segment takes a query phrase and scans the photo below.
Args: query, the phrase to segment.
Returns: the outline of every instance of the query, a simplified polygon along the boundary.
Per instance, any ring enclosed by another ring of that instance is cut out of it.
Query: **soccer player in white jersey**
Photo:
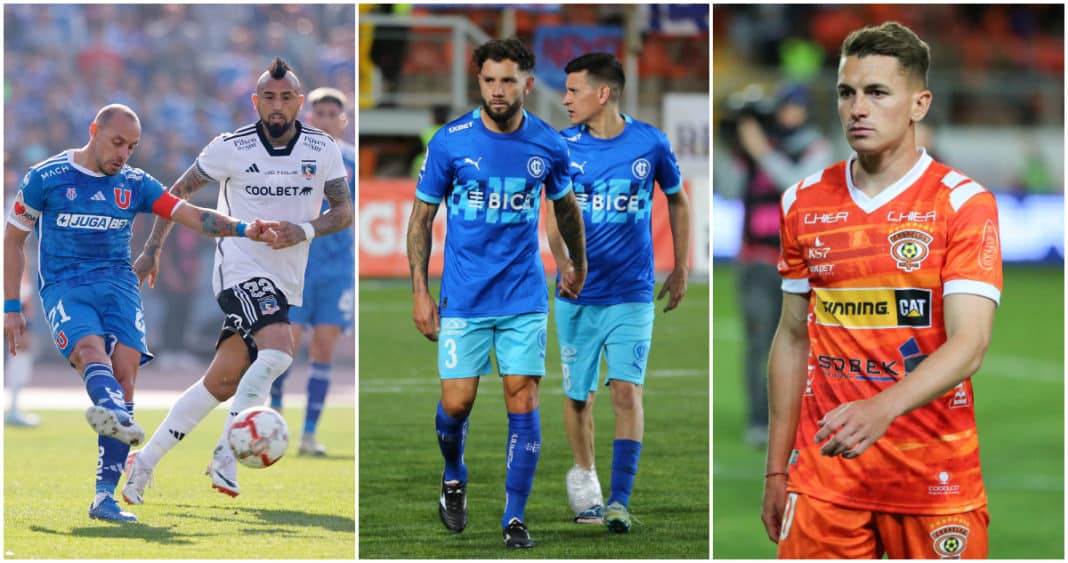
[[[137,278],[131,267],[130,244],[133,220],[138,213],[153,213],[214,237],[245,237],[268,241],[274,236],[263,222],[248,224],[184,202],[169,193],[150,174],[126,164],[140,140],[141,128],[138,116],[127,106],[112,104],[101,108],[89,127],[90,140],[85,146],[60,153],[31,167],[23,179],[9,213],[4,239],[4,332],[9,352],[16,355],[25,348],[26,319],[21,306],[21,282],[25,268],[24,244],[32,231],[39,240],[37,278],[42,307],[56,348],[82,378],[93,404],[86,411],[86,419],[98,434],[95,496],[88,512],[89,518],[117,522],[136,522],[136,516],[120,508],[113,496],[130,446],[143,442],[144,432],[133,418],[134,385],[139,366],[153,359],[145,341],[145,328]]]
[[[626,82],[621,63],[609,53],[589,53],[568,62],[564,102],[573,126],[560,132],[569,146],[572,183],[583,214],[587,238],[588,276],[580,297],[557,294],[554,311],[560,348],[565,395],[565,425],[575,464],[566,476],[568,497],[578,523],[605,523],[612,532],[625,533],[631,528],[629,502],[641,452],[644,429],[642,394],[654,320],[653,296],[655,283],[651,221],[655,181],[666,196],[674,254],[674,269],[666,279],[658,298],[671,294],[664,311],[675,309],[686,294],[689,250],[689,206],[677,162],[666,136],[659,130],[620,112],[619,98]],[[608,505],[602,505],[602,493],[594,466],[593,404],[603,354],[608,368],[606,380],[616,418]],[[572,266],[552,214],[547,214],[547,235],[560,271],[567,272]]]
[[[290,308],[290,316],[296,350],[300,348],[305,326],[309,326],[311,332],[309,351],[310,368],[307,384],[307,404],[298,454],[303,455],[326,456],[326,446],[316,441],[316,431],[330,384],[330,375],[334,353],[339,336],[344,332],[348,334],[353,322],[355,301],[354,297],[355,259],[354,230],[344,229],[328,237],[318,238],[312,242],[304,282],[303,306]],[[310,123],[331,135],[341,148],[343,161],[348,172],[350,195],[355,198],[355,146],[344,140],[348,120],[345,111],[347,100],[345,95],[335,88],[321,87],[309,92],[308,101],[312,107],[309,117]],[[284,384],[290,369],[277,378],[271,388],[271,407],[281,412]]]
[[[214,359],[203,376],[180,396],[146,446],[131,455],[123,497],[129,504],[141,504],[145,488],[158,461],[221,402],[234,397],[226,423],[207,472],[216,490],[233,497],[239,495],[236,462],[225,440],[232,417],[244,409],[264,404],[272,381],[292,363],[293,341],[288,316],[289,305],[301,305],[304,275],[311,239],[347,228],[352,223],[353,211],[340,149],[332,137],[297,120],[304,98],[298,77],[281,58],[276,58],[259,78],[251,100],[261,120],[214,139],[170,190],[178,197],[187,198],[210,182],[219,182],[218,207],[238,217],[261,215],[280,221],[271,248],[229,243],[217,245],[212,276],[213,288],[225,318]],[[171,225],[158,221],[134,267],[140,278],[154,284],[160,248]],[[326,213],[319,214],[324,195],[330,207]]]

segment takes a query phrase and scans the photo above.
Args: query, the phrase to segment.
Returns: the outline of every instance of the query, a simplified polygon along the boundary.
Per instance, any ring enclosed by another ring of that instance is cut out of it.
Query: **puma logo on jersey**
[[[586,164],[589,161],[584,161],[580,164],[577,163],[573,161],[571,161],[569,166],[579,169],[579,170],[582,174],[586,174],[584,168]]]
[[[469,164],[473,165],[476,169],[480,171],[480,161],[481,161],[483,157],[479,157],[477,161],[469,158],[465,157],[463,161],[463,163]]]

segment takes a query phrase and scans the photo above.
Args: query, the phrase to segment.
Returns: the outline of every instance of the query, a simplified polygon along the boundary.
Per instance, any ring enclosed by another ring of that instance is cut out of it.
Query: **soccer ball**
[[[256,406],[246,409],[235,416],[228,432],[227,440],[230,448],[238,462],[250,468],[264,468],[276,463],[287,451],[289,440],[288,427],[283,417],[276,411],[267,407]]]

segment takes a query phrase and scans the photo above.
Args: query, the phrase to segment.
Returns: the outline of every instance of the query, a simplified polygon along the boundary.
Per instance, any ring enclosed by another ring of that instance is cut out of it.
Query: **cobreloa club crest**
[[[933,239],[931,235],[923,231],[915,229],[906,229],[889,234],[888,239],[891,245],[890,252],[892,256],[897,262],[897,267],[906,272],[910,272],[920,268],[922,263],[929,254],[929,246]]]

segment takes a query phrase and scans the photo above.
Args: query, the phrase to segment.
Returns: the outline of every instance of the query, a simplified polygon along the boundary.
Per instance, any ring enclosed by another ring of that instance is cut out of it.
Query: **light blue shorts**
[[[612,305],[577,305],[556,298],[555,303],[555,319],[561,356],[564,391],[570,399],[586,401],[589,393],[597,390],[602,352],[606,360],[608,369],[605,384],[614,379],[643,385],[654,320],[654,303],[627,303]]]
[[[475,318],[444,317],[440,319],[440,329],[438,343],[438,366],[441,379],[453,379],[475,377],[492,373],[491,349],[495,352],[499,375],[543,376],[545,371],[545,356],[547,316],[544,312],[519,315]]]
[[[110,355],[117,342],[141,352],[141,366],[153,358],[147,347],[145,335],[145,323],[140,295],[135,277],[131,285],[103,278],[93,283],[71,286],[56,284],[46,287],[41,296],[44,315],[48,323],[54,344],[63,357],[69,361],[69,357],[78,341],[89,335],[97,335],[104,338],[106,352]]]
[[[289,318],[291,323],[308,326],[314,326],[327,324],[340,326],[342,330],[347,332],[352,326],[354,314],[354,298],[353,283],[351,278],[306,278],[303,293],[302,305],[298,307],[290,307]]]

